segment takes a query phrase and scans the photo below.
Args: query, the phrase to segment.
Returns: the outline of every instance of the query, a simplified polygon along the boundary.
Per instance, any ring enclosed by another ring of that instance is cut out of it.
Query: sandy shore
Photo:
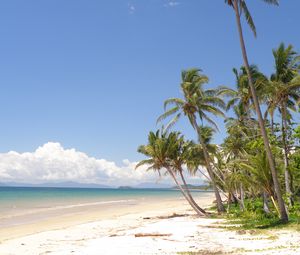
[[[45,221],[33,224],[29,224],[8,229],[1,230],[2,240],[0,246],[0,255],[26,255],[59,254],[63,255],[74,254],[78,255],[121,254],[179,254],[183,252],[195,252],[186,254],[300,254],[300,233],[291,231],[265,231],[258,234],[251,231],[228,231],[221,227],[223,220],[217,219],[197,218],[184,200],[170,200],[161,202],[155,201],[125,207],[116,212],[108,211],[100,216],[92,212],[66,216],[62,218],[52,218],[50,222]],[[198,200],[200,205],[209,205],[213,199],[212,194]],[[181,217],[168,217],[175,213]]]

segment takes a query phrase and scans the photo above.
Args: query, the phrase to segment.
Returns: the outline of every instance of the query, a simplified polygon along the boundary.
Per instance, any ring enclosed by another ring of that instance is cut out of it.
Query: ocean
[[[109,208],[121,208],[127,207],[141,203],[145,203],[148,201],[162,201],[167,200],[182,199],[181,193],[177,190],[165,189],[107,189],[85,188],[60,188],[16,187],[0,187],[0,227],[4,227],[22,224],[26,224],[51,217],[56,217],[67,213],[72,214],[81,212],[85,210],[98,210],[103,211]],[[196,196],[201,196],[207,194],[206,192],[197,192]]]

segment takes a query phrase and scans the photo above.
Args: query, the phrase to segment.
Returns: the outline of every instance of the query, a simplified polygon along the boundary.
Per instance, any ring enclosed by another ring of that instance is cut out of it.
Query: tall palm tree
[[[182,145],[182,143],[180,140],[178,144],[179,137],[179,133],[171,132],[170,134],[164,133],[160,134],[158,130],[156,133],[150,132],[148,136],[148,144],[139,146],[138,151],[148,157],[148,159],[140,161],[136,166],[136,169],[142,165],[146,165],[148,166],[147,170],[152,170],[160,172],[162,169],[166,169],[167,173],[171,176],[173,180],[185,198],[198,215],[202,216],[206,214],[205,210],[195,205],[195,201],[190,199],[191,196],[189,192],[188,196],[176,177],[176,165],[178,156],[178,151]]]
[[[299,77],[300,63],[300,58],[294,50],[292,45],[288,45],[287,49],[283,43],[281,43],[278,48],[273,50],[273,54],[275,62],[275,73],[271,75],[271,83],[270,90],[271,88],[270,99],[271,97],[270,107],[277,108],[278,107],[281,114],[282,122],[282,141],[284,153],[284,161],[285,183],[286,192],[289,198],[289,203],[293,204],[292,197],[291,178],[289,170],[289,148],[288,143],[289,143],[287,135],[289,129],[288,125],[291,115],[288,110],[297,111],[296,106],[300,99],[300,81]]]
[[[222,203],[221,197],[217,187],[213,170],[211,165],[212,163],[203,137],[201,133],[201,126],[203,126],[203,121],[205,121],[217,128],[216,124],[209,115],[210,114],[217,116],[224,116],[224,115],[220,108],[225,106],[223,100],[217,96],[217,91],[212,89],[204,90],[203,85],[208,82],[208,77],[202,74],[200,69],[190,69],[182,72],[182,80],[181,87],[184,97],[183,99],[179,98],[171,98],[166,100],[164,104],[165,106],[165,113],[158,118],[158,122],[161,121],[170,116],[175,115],[168,125],[169,127],[176,123],[183,113],[187,117],[194,130],[197,132],[199,142],[202,146],[207,170],[212,183],[217,203],[218,212],[224,212],[225,209]],[[167,110],[167,105],[174,105],[171,109]]]
[[[278,202],[280,213],[280,217],[282,222],[288,222],[288,216],[282,195],[281,190],[279,183],[273,155],[271,150],[269,141],[261,111],[259,102],[253,81],[253,78],[250,71],[250,67],[247,55],[241,22],[241,14],[244,14],[247,22],[256,37],[256,30],[254,22],[246,4],[246,0],[225,0],[225,3],[234,9],[239,36],[240,44],[245,67],[247,72],[249,82],[249,86],[251,91],[253,103],[254,103],[255,109],[257,115],[261,133],[264,141],[264,145],[269,162],[273,180]],[[278,5],[278,0],[263,0],[264,2],[275,5]]]

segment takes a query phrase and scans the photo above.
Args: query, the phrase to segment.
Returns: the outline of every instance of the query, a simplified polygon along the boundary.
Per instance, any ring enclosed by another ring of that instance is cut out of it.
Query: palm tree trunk
[[[228,214],[230,210],[231,198],[231,192],[228,193],[227,206],[227,212]]]
[[[182,181],[184,185],[184,187],[187,193],[187,195],[190,199],[191,201],[195,206],[198,210],[205,214],[206,213],[204,209],[203,209],[197,204],[193,198],[187,185],[184,177],[182,171],[182,169],[179,170],[179,171]]]
[[[251,76],[250,69],[246,49],[244,40],[243,36],[241,23],[239,11],[238,0],[234,0],[233,3],[236,16],[236,20],[238,29],[241,48],[245,67],[248,75],[249,85],[251,92],[257,115],[260,128],[261,134],[263,138],[264,144],[268,159],[271,171],[273,181],[275,190],[277,196],[280,214],[281,221],[285,223],[288,222],[288,217],[283,198],[282,197],[281,190],[278,179],[277,172],[275,166],[275,162],[271,150],[267,134],[263,120],[261,111],[259,103],[253,83],[252,74]]]
[[[234,185],[234,190],[236,202],[236,204],[239,204],[241,210],[244,211],[245,211],[244,200],[244,192],[242,186],[242,185],[241,183],[239,188]]]
[[[236,206],[238,203],[238,199],[236,195],[235,196],[234,192],[232,192],[232,197],[233,201],[232,201]]]
[[[192,202],[186,194],[182,188],[182,187],[178,181],[175,175],[171,169],[167,168],[166,168],[169,173],[173,179],[177,186],[178,187],[185,198],[191,206],[194,209],[198,216],[202,216],[206,214],[202,212],[197,209],[197,208]]]
[[[245,211],[245,204],[244,203],[245,195],[244,191],[243,186],[244,185],[240,184],[240,204],[242,211]]]
[[[270,210],[268,204],[268,199],[267,194],[264,190],[263,192],[263,209],[266,214],[269,214],[270,212]]]
[[[274,124],[274,118],[273,114],[270,115],[271,121],[271,132],[273,136],[275,135]]]
[[[210,180],[210,178],[204,173],[199,169],[198,170],[209,182]],[[227,198],[228,197],[224,191],[218,187],[217,187],[219,191],[220,192]],[[225,184],[224,180],[222,180],[219,176],[219,180],[224,184]]]
[[[292,194],[291,184],[290,179],[290,173],[288,168],[289,166],[288,154],[289,152],[287,144],[287,133],[288,129],[287,122],[287,111],[285,103],[282,103],[281,106],[282,126],[282,138],[284,153],[284,169],[285,183],[285,187],[288,198],[288,201],[290,206],[293,205]]]
[[[193,123],[193,125],[196,130],[197,130],[198,136],[199,141],[203,149],[204,159],[205,157],[206,166],[209,176],[211,180],[215,195],[216,199],[218,212],[225,212],[225,208],[222,202],[220,194],[217,187],[215,179],[213,173],[210,163],[210,158],[207,149],[206,145],[202,137],[200,129],[194,118]]]

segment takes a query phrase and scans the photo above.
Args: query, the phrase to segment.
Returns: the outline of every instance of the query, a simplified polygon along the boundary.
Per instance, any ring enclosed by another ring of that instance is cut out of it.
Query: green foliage
[[[300,125],[298,126],[294,129],[294,132],[293,137],[299,145],[300,141]]]
[[[293,178],[293,182],[294,194],[296,197],[296,199],[300,200],[300,149],[296,149],[296,150],[290,157],[290,164],[289,169]]]
[[[288,228],[292,228],[300,232],[300,204],[298,203],[293,206],[289,211],[289,221],[288,225],[282,224],[275,212],[274,207],[270,207],[272,213],[266,214],[262,209],[262,203],[261,199],[246,199],[245,203],[247,210],[245,211],[241,211],[240,207],[235,205],[231,206],[227,216],[228,222],[226,223],[230,225],[232,224],[237,225],[229,228],[238,229],[262,229],[279,228],[283,227]]]
[[[258,151],[262,151],[264,150],[264,146],[263,139],[260,137],[249,141],[247,145],[246,144],[248,151],[252,154],[256,154],[254,153]]]
[[[298,224],[300,216],[299,208],[300,192],[300,126],[294,128],[293,118],[300,101],[300,58],[291,45],[286,47],[281,43],[278,49],[273,50],[275,62],[275,71],[270,79],[260,72],[257,66],[251,65],[247,71],[243,66],[239,69],[233,69],[236,80],[236,89],[225,87],[219,87],[215,89],[204,89],[208,82],[208,77],[204,75],[200,69],[189,69],[182,72],[182,81],[180,85],[183,94],[183,98],[170,98],[165,101],[164,106],[165,111],[158,119],[158,123],[171,116],[171,120],[161,132],[150,132],[148,138],[148,144],[140,146],[138,150],[148,158],[140,162],[137,166],[147,165],[148,169],[159,171],[164,168],[174,179],[178,173],[182,176],[183,166],[187,166],[188,173],[192,175],[199,171],[210,180],[215,190],[227,193],[229,198],[237,203],[236,207],[230,204],[228,218],[238,218],[242,225],[249,228],[279,226],[278,215],[285,221],[285,207],[282,196],[288,207],[292,224]],[[189,141],[185,141],[182,135],[177,132],[167,133],[182,116],[186,117],[197,133],[199,145]],[[223,109],[233,109],[234,116],[225,118],[227,136],[221,146],[211,144],[214,133],[217,128],[214,117],[219,116],[224,117]],[[263,121],[259,124],[254,115],[253,98],[250,91],[249,76],[252,76],[252,80],[259,102],[266,110]],[[244,14],[251,28],[255,30],[253,21],[244,0],[225,0],[232,7],[237,2],[240,14]],[[265,123],[268,141],[272,151],[266,146],[259,130]],[[208,172],[208,178],[201,170],[200,166],[205,166]],[[269,163],[272,158],[269,154],[273,154],[275,168]],[[263,196],[270,201],[264,203],[258,198]],[[275,0],[265,0],[266,3],[278,4]],[[227,107],[221,96],[228,98]],[[278,195],[277,188],[279,184],[282,194]],[[222,204],[219,198],[218,204]]]
[[[210,115],[224,117],[224,114],[222,110],[225,106],[224,102],[219,96],[217,90],[211,89],[205,89],[204,86],[208,81],[208,77],[201,73],[201,69],[194,69],[190,69],[182,71],[182,76],[181,89],[183,93],[184,98],[171,98],[167,99],[164,103],[165,112],[158,118],[157,122],[161,122],[167,118],[173,116],[173,117],[166,127],[166,130],[169,130],[180,118],[183,115],[187,117],[190,123],[195,130],[200,126],[196,123],[200,121],[203,125],[203,121],[205,121],[217,129],[217,125],[213,120]]]
[[[248,9],[247,5],[245,0],[236,0],[238,10],[238,13],[243,14],[245,17],[247,23],[253,32],[254,36],[256,36],[256,28],[250,12]],[[269,4],[277,5],[279,4],[278,0],[262,0],[265,2]],[[225,3],[234,8],[234,2],[235,0],[225,0]]]

